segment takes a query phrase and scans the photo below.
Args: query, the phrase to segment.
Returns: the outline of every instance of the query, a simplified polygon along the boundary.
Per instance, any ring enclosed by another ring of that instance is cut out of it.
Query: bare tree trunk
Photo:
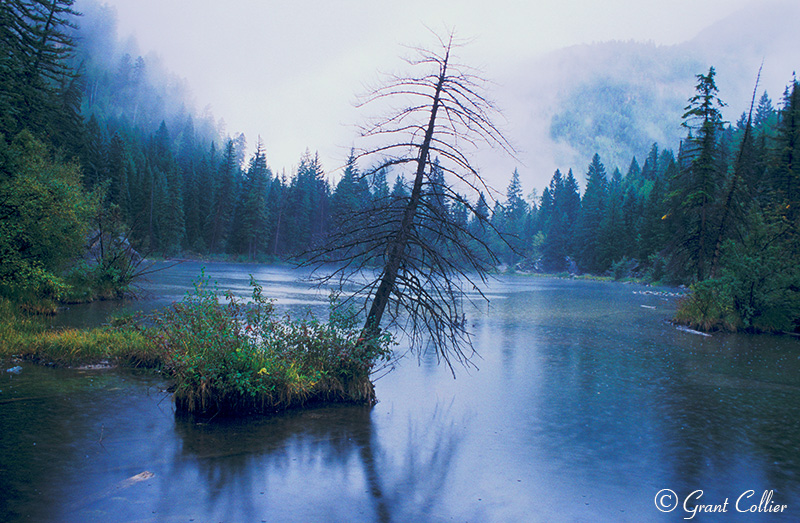
[[[467,364],[470,356],[463,348],[474,350],[462,314],[462,298],[468,298],[465,285],[481,294],[479,283],[485,281],[489,267],[485,259],[495,259],[490,246],[449,213],[445,201],[457,207],[466,206],[484,224],[486,220],[458,190],[465,188],[476,196],[491,191],[477,170],[470,164],[466,150],[476,148],[481,143],[499,147],[509,154],[513,149],[490,119],[497,109],[483,94],[486,82],[468,68],[452,61],[453,34],[447,39],[438,38],[442,51],[417,48],[418,58],[406,60],[410,65],[423,67],[426,72],[412,76],[391,75],[383,85],[371,91],[360,106],[381,100],[402,100],[402,109],[394,110],[362,127],[362,137],[370,141],[355,158],[378,159],[364,176],[371,176],[384,169],[398,166],[411,170],[410,194],[398,199],[383,197],[379,204],[355,212],[331,231],[325,241],[309,252],[304,264],[335,269],[319,279],[325,281],[338,280],[340,290],[354,283],[355,293],[343,303],[364,299],[358,310],[366,315],[361,336],[367,343],[380,335],[388,317],[410,338],[412,350],[422,350],[421,343],[429,344],[450,367],[452,357]],[[382,270],[364,280],[364,271],[372,271],[372,263],[380,263]],[[434,162],[442,175],[433,179]],[[445,181],[445,174],[455,182]]]
[[[441,91],[446,75],[449,52],[448,48],[440,70],[439,76],[431,107],[431,112],[424,139],[419,151],[416,172],[412,192],[404,213],[400,228],[388,251],[388,257],[383,271],[383,275],[367,316],[363,331],[367,338],[380,334],[380,323],[391,293],[394,287],[408,241],[410,231],[422,194],[422,187],[426,167],[429,162],[430,146],[435,127],[435,122],[440,102]]]

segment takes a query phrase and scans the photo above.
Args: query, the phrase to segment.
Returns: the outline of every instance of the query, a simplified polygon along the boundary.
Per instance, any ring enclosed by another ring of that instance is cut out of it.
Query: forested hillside
[[[798,240],[800,184],[797,161],[800,150],[800,94],[796,78],[789,83],[776,105],[764,91],[733,125],[722,120],[720,109],[725,104],[720,100],[713,67],[706,73],[697,74],[696,93],[688,93],[682,124],[686,133],[676,151],[653,144],[641,165],[635,156],[624,173],[617,168],[609,173],[597,152],[585,172],[586,185],[582,193],[571,168],[566,175],[557,170],[540,197],[525,202],[516,171],[508,187],[506,202],[495,207],[491,221],[499,231],[514,238],[504,252],[507,263],[517,263],[523,268],[554,272],[567,271],[614,275],[615,279],[637,274],[649,281],[694,284],[692,298],[685,301],[678,319],[708,329],[794,330],[800,313],[800,244]]]
[[[118,249],[121,239],[144,255],[175,256],[219,255],[241,260],[277,260],[299,255],[320,243],[349,216],[377,202],[407,197],[402,171],[373,170],[351,156],[344,171],[331,177],[313,152],[303,154],[292,172],[272,172],[268,152],[256,137],[255,153],[248,155],[245,136],[224,136],[212,114],[198,115],[189,104],[187,87],[164,71],[156,58],[137,55],[134,46],[117,41],[113,14],[101,7],[82,17],[72,9],[72,0],[11,0],[0,5],[0,213],[0,282],[6,295],[23,292],[58,297],[70,286],[70,275],[85,270],[86,238],[110,236]],[[685,92],[684,138],[680,143],[654,144],[622,169],[604,165],[602,149],[577,176],[570,167],[555,172],[548,186],[530,196],[514,170],[504,198],[494,201],[488,193],[472,204],[444,209],[479,241],[492,245],[504,264],[522,270],[640,276],[651,281],[696,284],[685,321],[708,328],[794,330],[800,313],[800,264],[798,238],[800,195],[800,94],[794,78],[774,102],[764,91],[734,124],[722,121],[714,68],[698,72],[695,92]],[[110,248],[101,265],[106,272],[120,271]],[[491,218],[487,228],[476,215]],[[629,143],[638,143],[632,126]],[[606,103],[626,103],[611,96]],[[581,111],[578,104],[563,111]]]

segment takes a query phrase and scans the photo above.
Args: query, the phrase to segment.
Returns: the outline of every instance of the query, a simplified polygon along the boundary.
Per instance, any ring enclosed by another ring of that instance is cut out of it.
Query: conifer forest
[[[70,0],[8,0],[0,8],[0,289],[5,296],[21,294],[56,296],[72,283],[92,234],[121,239],[143,256],[213,258],[246,261],[299,261],[333,235],[349,217],[389,201],[406,201],[412,189],[401,170],[365,163],[355,150],[343,169],[323,165],[311,145],[292,170],[276,172],[270,168],[270,150],[256,137],[223,134],[212,115],[196,113],[182,105],[182,83],[155,81],[158,64],[142,56],[103,51],[117,48],[113,26],[96,20],[84,27]],[[691,286],[693,296],[679,312],[679,320],[708,329],[763,331],[796,331],[800,326],[800,89],[790,70],[784,92],[767,93],[754,81],[753,102],[735,122],[722,120],[725,92],[718,91],[716,70],[712,67],[695,72],[695,91],[685,93],[686,105],[680,122],[684,138],[678,143],[654,143],[621,166],[604,163],[604,150],[595,151],[590,163],[557,169],[546,187],[523,187],[518,170],[508,173],[508,186],[497,191],[482,190],[477,198],[457,196],[442,202],[442,211],[475,241],[490,246],[495,259],[483,260],[493,266],[515,271],[614,277]],[[436,199],[444,174],[433,160],[423,188],[424,198]]]

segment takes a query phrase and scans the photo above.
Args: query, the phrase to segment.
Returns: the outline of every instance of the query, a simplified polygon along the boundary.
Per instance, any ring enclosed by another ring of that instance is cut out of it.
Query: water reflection
[[[226,518],[245,521],[276,520],[348,521],[357,513],[360,520],[384,522],[421,520],[440,505],[452,462],[464,433],[463,425],[456,431],[446,409],[435,409],[427,419],[409,419],[404,449],[386,448],[385,441],[372,419],[372,408],[341,406],[292,413],[268,419],[197,421],[190,417],[176,417],[175,433],[179,442],[167,473],[170,481],[161,487],[158,513],[164,516],[195,510],[204,518]],[[175,500],[184,497],[188,487],[193,494],[190,506],[176,505]]]

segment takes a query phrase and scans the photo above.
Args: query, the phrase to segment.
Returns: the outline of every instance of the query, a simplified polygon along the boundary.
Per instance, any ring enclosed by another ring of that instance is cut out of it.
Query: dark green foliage
[[[782,123],[776,136],[773,163],[772,190],[765,193],[755,190],[754,183],[765,168],[758,139],[770,133],[764,124],[771,117],[765,93],[759,105],[761,133],[754,145],[751,139],[751,118],[747,119],[725,197],[720,206],[721,221],[717,252],[721,251],[719,276],[696,284],[692,296],[678,311],[677,320],[707,329],[719,328],[774,332],[797,330],[800,325],[800,246],[796,216],[792,199],[798,188],[793,166],[792,113],[792,98],[781,113]],[[736,232],[721,246],[724,225]],[[746,188],[753,197],[746,206]]]
[[[603,217],[606,211],[606,203],[608,199],[608,183],[604,166],[601,162],[599,155],[594,154],[586,175],[587,185],[581,203],[581,208],[578,217],[578,224],[576,232],[577,252],[579,264],[584,270],[591,272],[598,272],[605,268],[601,266],[601,232]]]
[[[97,199],[83,190],[77,165],[59,161],[48,147],[24,130],[9,144],[0,136],[0,293],[20,298],[59,298],[68,289],[61,275],[82,253],[90,219],[97,209]]]
[[[714,246],[714,205],[724,173],[720,171],[719,157],[721,149],[718,140],[722,125],[720,109],[724,104],[718,99],[714,68],[710,67],[707,75],[699,74],[696,94],[689,99],[682,125],[689,129],[689,136],[683,145],[683,163],[679,167],[678,179],[674,182],[675,190],[671,193],[672,209],[670,217],[674,224],[673,252],[676,265],[676,272],[698,281],[707,277]]]
[[[119,295],[130,282],[130,258],[112,256],[99,263],[86,263],[83,248],[101,222],[115,223],[108,245],[124,237],[124,250],[167,256],[227,255],[236,259],[271,260],[307,252],[354,224],[377,239],[374,248],[352,253],[365,267],[383,264],[391,227],[398,224],[413,192],[398,163],[361,171],[352,153],[337,184],[331,186],[317,157],[306,151],[294,172],[272,173],[267,164],[268,148],[261,144],[249,159],[243,135],[221,139],[214,119],[182,107],[183,88],[153,61],[117,43],[112,12],[87,3],[87,16],[80,18],[72,11],[72,0],[11,0],[0,4],[0,135],[0,193],[0,274],[6,294],[83,297]],[[564,176],[558,169],[539,198],[524,199],[524,173],[514,170],[504,198],[479,185],[470,200],[447,187],[443,175],[464,175],[430,158],[420,188],[423,205],[414,257],[432,245],[459,264],[466,254],[450,247],[454,236],[432,225],[444,219],[463,240],[480,268],[502,264],[520,270],[581,271],[689,284],[709,279],[727,284],[721,296],[730,298],[740,328],[768,330],[788,326],[796,285],[784,266],[800,265],[796,257],[797,230],[800,226],[800,92],[794,79],[775,105],[765,91],[733,127],[721,121],[714,68],[697,76],[696,89],[684,111],[683,124],[688,133],[676,152],[640,140],[634,123],[621,120],[591,121],[581,117],[580,99],[572,100],[553,122],[553,135],[569,138],[566,121],[583,121],[597,132],[599,151],[591,160],[582,196],[571,170]],[[619,159],[608,137],[608,129],[629,129],[624,139],[638,148],[644,163],[632,159],[626,173],[601,163]],[[646,105],[648,94],[612,84],[609,89],[591,93],[591,103]],[[757,231],[778,226],[786,227],[779,240],[762,248]],[[780,275],[767,284],[754,279],[765,266]],[[363,219],[378,208],[386,210],[379,221]],[[753,287],[752,300],[742,286]]]
[[[567,258],[572,254],[573,238],[573,232],[580,209],[580,197],[576,180],[570,170],[565,180],[560,171],[556,169],[548,188],[544,189],[539,213],[541,217],[538,225],[545,238],[542,247],[542,266],[543,270],[559,272],[565,270],[567,265]]]
[[[758,213],[752,213],[748,220],[748,232],[741,242],[728,241],[724,247],[721,281],[729,290],[738,319],[744,329],[769,332],[782,331],[792,331],[797,327],[795,323],[800,316],[800,253],[797,232],[792,230],[781,220],[773,217],[768,221]]]
[[[774,204],[784,209],[786,217],[797,226],[797,221],[800,216],[800,83],[795,79],[784,95],[784,107],[780,113],[780,120],[774,143],[774,159],[770,170]]]
[[[77,113],[80,103],[81,82],[67,63],[73,52],[74,44],[69,34],[75,14],[72,8],[73,0],[9,0],[0,3],[0,133],[12,137],[25,128],[39,138],[66,148],[75,154],[80,146],[82,123]]]
[[[283,229],[284,247],[278,253],[286,255],[297,255],[306,251],[318,244],[324,239],[328,229],[330,189],[324,178],[324,171],[317,155],[312,156],[307,150],[301,158],[296,174],[292,179],[286,191],[286,210],[291,214],[291,218],[283,220],[282,225]]]
[[[674,318],[675,323],[686,325],[694,329],[705,331],[723,330],[728,331],[735,331],[741,328],[741,322],[736,313],[731,292],[731,280],[727,279],[710,279],[692,284],[690,288],[690,294],[680,302]]]
[[[259,142],[256,151],[242,180],[241,195],[234,213],[232,232],[229,244],[229,252],[246,255],[249,260],[254,260],[267,253],[269,219],[267,202],[269,195],[270,185],[272,174],[267,165],[263,144]]]
[[[596,153],[587,172],[587,187],[577,205],[578,191],[569,189],[571,180],[557,171],[536,204],[528,209],[522,249],[528,259],[519,260],[499,249],[503,262],[521,267],[558,273],[567,270],[567,260],[578,260],[578,269],[617,278],[640,277],[650,281],[693,284],[693,295],[682,304],[677,320],[699,328],[762,331],[797,330],[800,326],[798,304],[798,231],[800,227],[800,179],[796,165],[800,152],[800,95],[795,80],[787,88],[777,111],[766,93],[741,117],[735,128],[722,122],[714,69],[697,76],[696,92],[685,109],[683,126],[689,131],[676,156],[653,143],[641,168],[634,157],[624,177],[617,168],[609,180]],[[504,206],[496,206],[491,221],[500,232],[510,232]]]

